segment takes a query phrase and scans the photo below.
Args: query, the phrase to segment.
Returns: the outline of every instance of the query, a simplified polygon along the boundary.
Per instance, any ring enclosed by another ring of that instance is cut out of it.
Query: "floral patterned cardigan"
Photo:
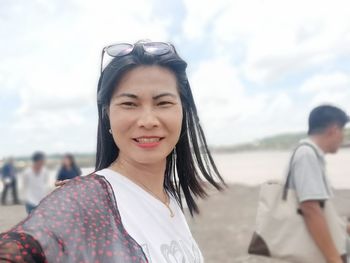
[[[123,227],[112,188],[106,179],[102,176],[92,174],[87,176],[75,178],[63,186],[55,190],[43,200],[37,208],[23,221],[7,232],[0,234],[0,262],[10,262],[31,263],[35,262],[80,263],[86,262],[99,263],[146,263],[147,259],[142,249]]]

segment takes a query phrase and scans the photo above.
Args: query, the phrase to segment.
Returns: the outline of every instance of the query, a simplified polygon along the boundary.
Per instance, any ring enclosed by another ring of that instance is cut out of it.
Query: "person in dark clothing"
[[[69,180],[81,175],[81,171],[79,167],[76,164],[74,156],[71,154],[65,154],[62,160],[62,165],[59,171],[57,176],[57,180],[55,184],[57,186],[61,186],[63,182],[66,182],[66,180]]]
[[[3,182],[4,186],[4,187],[1,199],[1,204],[4,205],[6,204],[6,200],[7,194],[10,189],[12,190],[13,199],[13,203],[15,204],[19,204],[17,193],[17,186],[16,171],[13,163],[13,159],[11,157],[6,164],[3,167],[1,173],[2,174],[1,178]]]

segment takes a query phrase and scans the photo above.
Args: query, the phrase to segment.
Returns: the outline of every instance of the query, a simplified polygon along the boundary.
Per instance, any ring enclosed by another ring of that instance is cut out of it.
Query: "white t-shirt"
[[[42,199],[48,194],[49,190],[49,176],[48,171],[44,168],[43,167],[39,173],[35,173],[32,168],[33,167],[29,167],[22,173],[23,177],[24,193],[25,191],[24,197],[24,201],[32,205],[37,206]]]
[[[291,170],[291,178],[289,186],[293,189],[295,189],[298,197],[299,202],[302,202],[310,200],[326,200],[333,197],[333,192],[330,183],[326,174],[325,162],[324,155],[323,151],[313,142],[309,139],[305,139],[300,141],[300,143],[307,143],[312,145],[316,149],[316,153],[310,146],[304,145],[299,147],[296,152],[292,163]]]
[[[119,211],[123,225],[129,234],[142,248],[147,257],[149,263],[204,263],[203,258],[199,249],[190,231],[183,213],[176,201],[172,196],[170,199],[170,206],[175,215],[174,217],[170,217],[170,211],[165,205],[149,193],[126,177],[110,169],[104,169],[95,173],[104,176],[111,185],[115,195]]]

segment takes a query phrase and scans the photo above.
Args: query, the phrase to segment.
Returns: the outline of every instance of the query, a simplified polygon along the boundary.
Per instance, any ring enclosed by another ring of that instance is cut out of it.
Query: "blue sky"
[[[350,112],[350,5],[348,1],[252,0],[239,1],[233,0],[201,0],[163,1],[159,0],[129,1],[105,0],[100,1],[80,0],[15,0],[2,0],[0,12],[0,106],[0,158],[10,155],[25,155],[39,149],[49,153],[76,152],[95,152],[97,118],[95,96],[99,69],[100,53],[103,46],[120,41],[134,42],[139,39],[148,39],[173,42],[182,56],[188,63],[188,75],[199,110],[202,123],[210,144],[215,146],[236,144],[279,133],[305,130],[307,115],[311,108],[321,103],[333,103]]]

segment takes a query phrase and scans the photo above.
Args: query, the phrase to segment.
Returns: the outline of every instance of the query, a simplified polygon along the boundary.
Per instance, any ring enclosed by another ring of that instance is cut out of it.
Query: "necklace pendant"
[[[167,204],[165,204],[168,209],[170,213],[170,217],[172,218],[176,215],[175,214],[171,208],[169,203]]]

